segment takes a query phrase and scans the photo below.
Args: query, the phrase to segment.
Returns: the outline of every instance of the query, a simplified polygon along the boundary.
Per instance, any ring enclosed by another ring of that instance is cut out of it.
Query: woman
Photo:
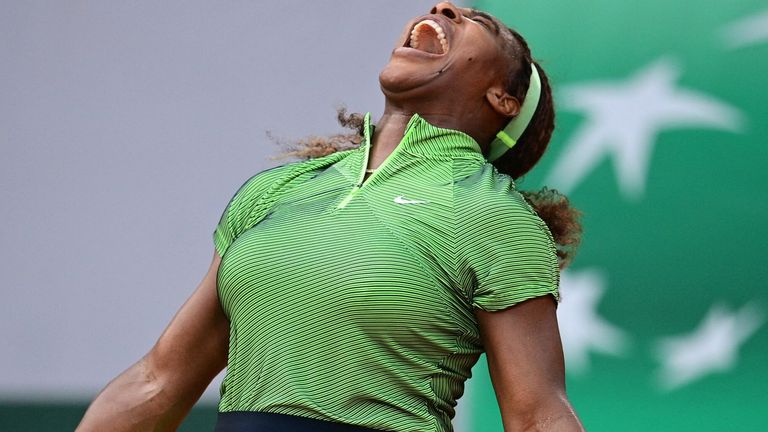
[[[456,402],[479,354],[486,351],[505,430],[582,430],[565,394],[563,358],[555,314],[558,278],[558,257],[565,259],[578,234],[565,200],[537,206],[550,214],[558,248],[544,223],[515,189],[512,180],[526,173],[541,157],[554,127],[551,92],[544,72],[534,66],[524,39],[487,14],[442,3],[409,24],[379,79],[386,98],[385,113],[374,128],[365,116],[361,147],[268,170],[251,178],[231,200],[214,234],[216,251],[207,275],[149,353],[106,387],[87,411],[78,430],[174,430],[214,376],[226,366],[217,431],[367,431],[450,431]]]

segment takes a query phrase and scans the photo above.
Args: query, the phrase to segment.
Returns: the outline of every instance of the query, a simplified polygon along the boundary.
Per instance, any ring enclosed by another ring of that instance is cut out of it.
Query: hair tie
[[[531,74],[529,86],[523,103],[517,116],[508,123],[505,128],[497,133],[496,137],[491,143],[487,159],[489,161],[494,161],[500,157],[515,145],[529,124],[537,108],[540,99],[541,91],[541,83],[539,74],[535,65],[531,62]]]

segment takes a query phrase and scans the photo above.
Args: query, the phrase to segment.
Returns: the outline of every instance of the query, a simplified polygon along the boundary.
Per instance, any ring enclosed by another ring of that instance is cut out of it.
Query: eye
[[[492,32],[493,32],[493,29],[489,21],[485,18],[479,15],[469,16],[468,18],[473,21],[476,22],[484,27],[488,30]]]

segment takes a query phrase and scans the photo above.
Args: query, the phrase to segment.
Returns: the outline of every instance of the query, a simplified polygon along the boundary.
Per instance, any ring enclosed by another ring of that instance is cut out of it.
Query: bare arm
[[[491,377],[501,411],[504,431],[558,431],[567,432],[584,430],[566,396],[563,354],[555,310],[555,301],[547,296],[525,301],[507,309],[495,312],[476,311],[485,347]]]
[[[176,429],[211,381],[226,366],[229,331],[229,323],[220,306],[216,289],[216,280],[220,259],[215,253],[209,270],[195,291],[178,312],[152,349],[140,360],[108,384],[90,405],[77,429],[82,432],[111,430],[115,432],[162,431],[171,431]]]

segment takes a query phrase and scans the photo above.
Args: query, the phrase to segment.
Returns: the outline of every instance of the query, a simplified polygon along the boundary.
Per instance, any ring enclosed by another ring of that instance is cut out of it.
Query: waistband
[[[260,412],[250,412],[237,411],[233,412],[219,412],[214,432],[381,432],[376,430],[358,426],[283,414]]]

